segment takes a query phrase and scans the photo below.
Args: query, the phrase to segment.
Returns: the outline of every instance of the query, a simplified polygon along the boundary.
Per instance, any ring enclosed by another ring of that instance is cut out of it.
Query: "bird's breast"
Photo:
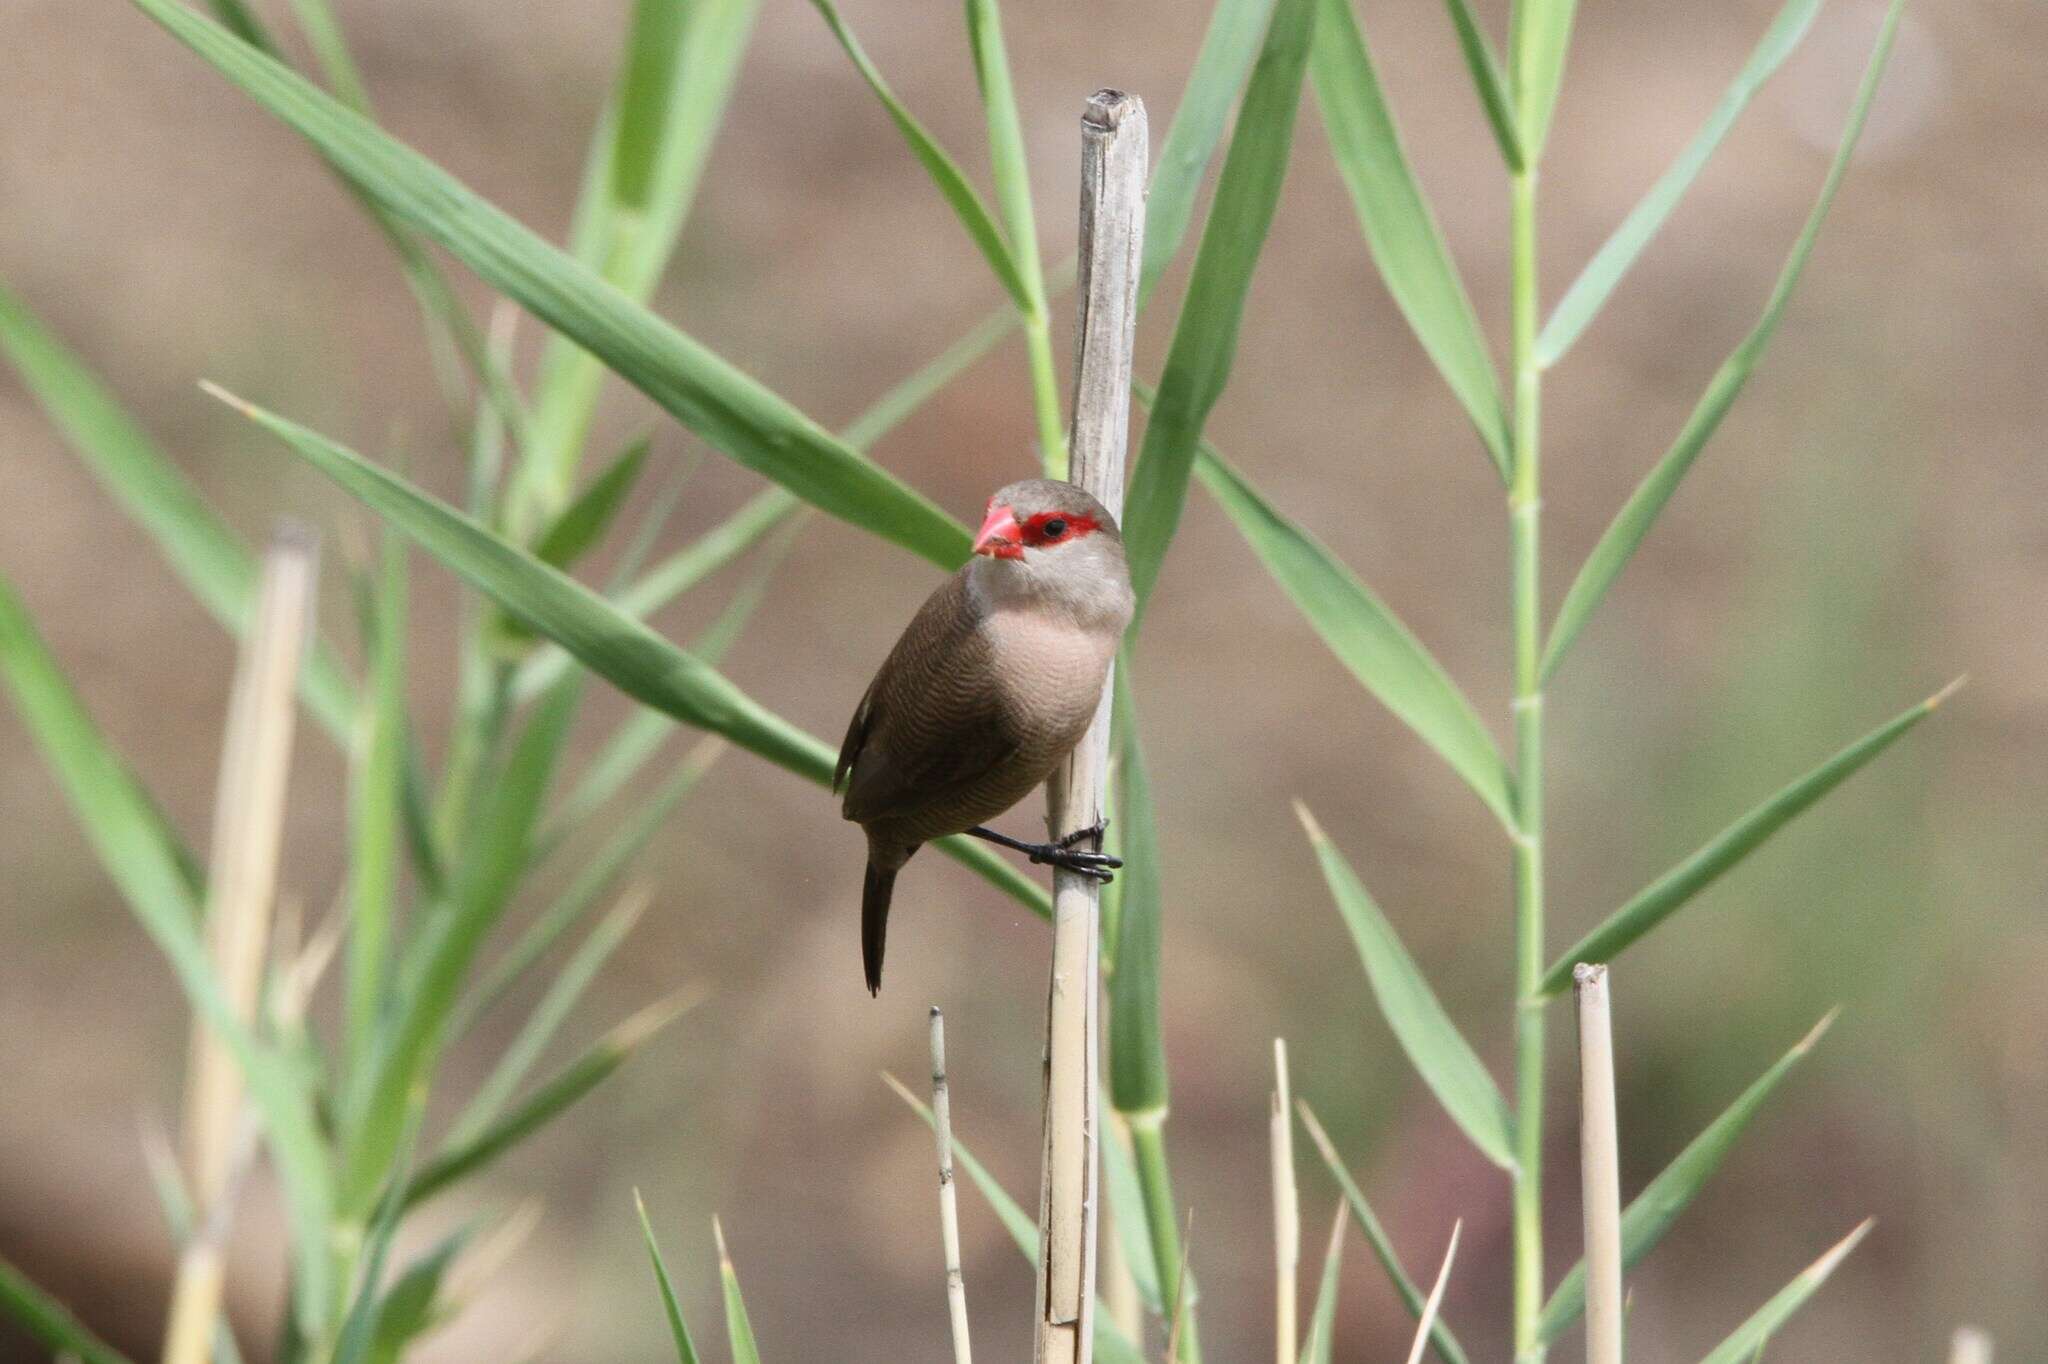
[[[1117,642],[1116,637],[1044,611],[1008,610],[993,612],[983,625],[1005,711],[1020,738],[1066,747],[1076,741],[1094,714]]]

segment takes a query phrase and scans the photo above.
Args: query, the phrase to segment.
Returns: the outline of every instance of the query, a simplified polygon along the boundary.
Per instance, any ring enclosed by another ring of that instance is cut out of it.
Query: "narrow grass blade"
[[[1044,315],[1045,297],[1029,178],[1029,162],[1005,48],[997,0],[966,0],[966,16],[970,45],[987,120],[989,153],[996,197],[1021,294],[1020,307],[1028,314]]]
[[[73,1356],[83,1364],[130,1364],[129,1359],[100,1339],[55,1298],[46,1293],[8,1262],[0,1259],[0,1313],[54,1353]]]
[[[579,1101],[626,1062],[645,1042],[695,1003],[695,992],[681,992],[642,1010],[615,1027],[610,1033],[496,1121],[468,1140],[450,1145],[416,1172],[405,1187],[404,1204],[408,1210],[483,1169]]]
[[[276,1159],[294,1232],[294,1313],[301,1326],[317,1330],[327,1309],[329,1272],[326,1238],[333,1191],[324,1147],[298,1073],[277,1053],[259,1044],[239,1022],[209,962],[199,931],[199,905],[181,859],[156,810],[82,706],[10,584],[0,578],[0,680],[12,694],[24,725],[64,790],[86,836],[136,918],[167,958],[193,1007],[216,1029],[239,1063]]]
[[[1278,0],[1250,81],[1201,240],[1133,474],[1123,526],[1133,583],[1141,615],[1156,583],[1183,510],[1189,476],[1207,417],[1222,394],[1232,366],[1245,299],[1276,208],[1288,166],[1304,68],[1308,61],[1315,0]]]
[[[246,43],[265,51],[274,52],[275,46],[265,27],[250,8],[246,0],[208,0],[208,4],[224,27]]]
[[[1903,0],[1894,0],[1865,72],[1844,133],[1814,206],[1787,259],[1757,324],[1720,366],[1668,451],[1634,491],[1602,536],[1572,584],[1551,629],[1541,666],[1545,681],[1555,672],[1569,647],[1632,556],[1748,381],[1779,325],[1840,184],[1848,168],[1895,36]]]
[[[435,1326],[443,1306],[439,1296],[453,1262],[470,1241],[471,1229],[463,1226],[442,1239],[437,1245],[408,1264],[379,1300],[367,1357],[369,1364],[399,1364],[412,1342]]]
[[[1340,1289],[1343,1245],[1347,1221],[1347,1206],[1339,1201],[1328,1242],[1315,1306],[1311,1316],[1309,1330],[1299,1356],[1300,1364],[1330,1364],[1333,1349],[1335,1321]]]
[[[307,43],[335,95],[351,108],[366,117],[375,117],[366,84],[348,46],[338,18],[326,0],[292,0],[292,9]]]
[[[1115,1223],[1122,1251],[1139,1299],[1150,1313],[1164,1317],[1166,1308],[1160,1289],[1155,1256],[1145,1219],[1142,1191],[1128,1143],[1128,1126],[1119,1120],[1112,1124],[1101,1144],[1104,1192]]]
[[[1819,11],[1823,0],[1788,0],[1693,140],[1595,254],[1564,294],[1537,339],[1536,360],[1540,368],[1552,366],[1569,350],[1650,241],[1654,238],[1751,99],[1799,45]]]
[[[1407,1360],[1407,1364],[1419,1364],[1427,1346],[1430,1333],[1439,1312],[1455,1258],[1462,1227],[1461,1220],[1455,1222],[1438,1275],[1420,1318]]]
[[[1350,866],[1303,804],[1295,805],[1334,898],[1355,942],[1380,1009],[1415,1069],[1464,1132],[1486,1156],[1504,1169],[1515,1169],[1513,1119],[1492,1077],[1448,1016],[1421,971]]]
[[[1023,1209],[956,1137],[952,1146],[957,1165],[966,1172],[1028,1263],[1038,1262],[1038,1229],[1035,1217]],[[1098,1301],[1094,1335],[1095,1357],[1103,1364],[1145,1364],[1143,1354],[1117,1331],[1107,1310]],[[881,1078],[928,1126],[935,1129],[935,1116],[930,1107],[892,1075],[884,1072]]]
[[[757,9],[757,0],[636,0],[618,91],[597,130],[575,216],[571,248],[575,257],[636,303],[647,303],[672,257],[726,108]],[[544,516],[567,499],[602,382],[603,369],[572,337],[551,337],[537,377],[529,456],[520,478],[521,501]]]
[[[728,1338],[735,1364],[760,1364],[760,1356],[743,1298],[737,1274],[728,1252],[719,1220],[714,1216],[713,1221],[714,1238],[719,1258]]]
[[[1406,1272],[1384,1229],[1305,1100],[1298,1100],[1296,1106],[1305,1127],[1325,1164],[1342,1191],[1347,1204],[1391,1282],[1412,1315],[1420,1321],[1427,1306],[1424,1296]],[[1467,1364],[1469,1360],[1440,1316],[1430,1327],[1429,1336],[1434,1351],[1447,1364]]]
[[[628,936],[649,903],[650,891],[643,885],[629,892],[566,960],[521,1029],[450,1130],[449,1143],[459,1145],[477,1137],[501,1112],[603,967]]]
[[[484,938],[500,920],[528,862],[534,828],[580,697],[573,678],[548,697],[523,731],[492,787],[455,878],[448,905],[438,909],[411,949],[398,1006],[367,1081],[352,1092],[346,1123],[348,1160],[340,1198],[344,1211],[366,1211],[387,1179],[398,1139],[404,1096],[432,1075],[462,986]]]
[[[19,297],[0,285],[0,350],[102,487],[148,535],[181,583],[208,612],[239,637],[253,609],[257,561],[245,542],[203,502],[187,477],[169,460],[99,379],[44,328]],[[314,715],[331,735],[345,743],[355,727],[355,690],[332,652],[317,643],[302,672],[303,694]]]
[[[1494,364],[1456,267],[1410,166],[1350,0],[1316,0],[1318,15],[1310,73],[1338,167],[1349,189],[1369,250],[1392,297],[1475,426],[1503,481],[1508,477],[1511,442]]]
[[[1822,1285],[1840,1263],[1872,1229],[1873,1221],[1866,1220],[1775,1295],[1740,1327],[1704,1358],[1701,1364],[1740,1364],[1751,1357]]]
[[[960,168],[899,100],[829,0],[811,1],[857,70],[879,100],[917,158],[1019,309],[1028,313],[1038,305],[998,224]]]
[[[1859,739],[1758,805],[1622,906],[1553,964],[1541,982],[1538,994],[1555,994],[1570,984],[1573,966],[1582,961],[1608,962],[1719,877],[1932,713],[1961,684],[1962,679]]]
[[[1465,62],[1505,163],[1511,173],[1520,173],[1526,165],[1507,78],[1487,36],[1468,0],[1447,0],[1447,5]]]
[[[1245,478],[1210,447],[1203,448],[1195,473],[1230,517],[1269,572],[1351,674],[1438,753],[1509,829],[1514,827],[1510,777],[1493,739],[1462,692],[1425,648],[1390,611],[1329,549],[1274,508]]]
[[[343,1052],[344,1073],[353,1079],[369,1066],[384,1005],[391,948],[391,927],[396,911],[398,849],[403,825],[409,724],[406,709],[408,597],[404,542],[395,531],[386,531],[374,602],[365,619],[372,676],[351,754],[349,895],[350,919]]]
[[[621,293],[573,257],[554,248],[409,148],[395,141],[294,74],[172,0],[133,0],[152,18],[303,136],[388,209],[414,224],[544,321],[584,347],[721,451],[842,519],[950,568],[966,557],[966,531],[924,498],[824,431],[786,401]]]
[[[380,1202],[371,1226],[356,1296],[344,1320],[334,1357],[335,1364],[366,1364],[375,1333],[383,1272],[403,1209],[404,1176],[410,1168],[426,1101],[426,1087],[420,1084],[406,1096],[402,1118],[402,1135],[394,1166],[399,1176]]]
[[[698,1364],[699,1357],[676,1296],[670,1276],[638,1188],[634,1189],[634,1201],[644,1240],[662,1300],[679,1364]]]
[[[1158,279],[1177,254],[1185,236],[1202,179],[1260,47],[1260,39],[1269,22],[1275,0],[1216,0],[1202,46],[1156,160],[1146,206],[1146,235],[1142,255],[1139,305],[1142,309]]]
[[[1820,1039],[1836,1016],[1831,1011],[1690,1143],[1628,1206],[1622,1216],[1622,1260],[1625,1268],[1633,1267],[1651,1250],[1712,1177],[1727,1154],[1775,1088]],[[1548,1344],[1570,1326],[1584,1310],[1586,1279],[1582,1262],[1569,1270],[1543,1309],[1536,1335],[1539,1344]]]
[[[644,435],[637,439],[555,519],[538,539],[533,550],[537,558],[567,570],[604,536],[635,486],[651,448],[651,439]]]
[[[465,998],[450,1026],[450,1038],[462,1036],[484,1014],[583,917],[629,868],[726,748],[722,741],[712,737],[701,742],[656,793],[625,822],[581,866],[568,887],[527,928]]]
[[[1127,657],[1115,671],[1115,733],[1120,745],[1116,797],[1123,869],[1118,878],[1122,885],[1114,968],[1109,984],[1109,1096],[1116,1111],[1126,1114],[1162,1112],[1168,1105],[1168,1077],[1162,1037],[1160,967],[1163,903],[1159,846],[1149,778],[1139,740]]]
[[[1523,0],[1511,9],[1511,62],[1519,128],[1526,164],[1532,168],[1540,161],[1561,84],[1577,0]]]
[[[701,660],[682,651],[579,584],[359,456],[297,425],[214,390],[216,394],[277,435],[293,450],[539,634],[560,643],[585,666],[635,698],[696,727],[725,735],[739,745],[823,786],[830,786],[835,754],[832,748],[759,705]],[[1050,916],[1049,895],[1044,888],[976,840],[955,836],[936,845],[1041,915]]]

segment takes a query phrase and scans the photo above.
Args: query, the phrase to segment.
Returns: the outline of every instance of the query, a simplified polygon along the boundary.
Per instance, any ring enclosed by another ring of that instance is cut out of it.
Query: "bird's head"
[[[997,491],[988,501],[983,522],[973,541],[977,585],[996,600],[1036,599],[1086,616],[1128,616],[1130,589],[1120,532],[1114,516],[1094,497],[1073,483],[1033,478],[1013,483]]]

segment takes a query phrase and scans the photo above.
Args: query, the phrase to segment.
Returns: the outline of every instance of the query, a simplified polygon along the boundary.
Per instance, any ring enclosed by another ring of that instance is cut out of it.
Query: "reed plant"
[[[307,715],[349,757],[348,881],[330,933],[271,955],[262,1014],[205,944],[225,862],[205,870],[86,712],[15,592],[0,583],[0,672],[114,882],[170,961],[213,1047],[224,1047],[288,1197],[291,1305],[278,1356],[288,1361],[395,1359],[446,1313],[447,1276],[479,1238],[472,1226],[400,1264],[408,1217],[573,1106],[689,1001],[654,1001],[539,1084],[531,1072],[645,902],[624,887],[633,858],[727,747],[828,786],[833,748],[748,695],[717,668],[797,518],[819,512],[942,570],[967,555],[967,530],[870,456],[894,427],[971,363],[1017,334],[1042,469],[1064,476],[1075,441],[1053,353],[1051,307],[1070,272],[1041,260],[1024,138],[996,0],[965,0],[966,35],[986,116],[987,196],[900,98],[831,0],[813,5],[988,267],[998,309],[837,434],[652,310],[750,35],[755,0],[634,0],[617,82],[594,134],[567,247],[550,243],[384,130],[328,0],[295,0],[313,70],[300,71],[244,0],[213,0],[211,17],[172,0],[131,3],[307,142],[371,216],[420,302],[430,348],[467,448],[466,496],[454,504],[299,422],[210,384],[213,393],[372,513],[385,533],[347,569],[358,621],[356,659],[316,636],[296,684]],[[1502,370],[1409,162],[1352,0],[1219,0],[1154,162],[1135,290],[1142,309],[1192,233],[1196,240],[1157,382],[1135,386],[1148,411],[1123,520],[1141,612],[1116,675],[1112,842],[1128,865],[1099,908],[1109,1077],[1100,1187],[1114,1237],[1079,1358],[1200,1360],[1203,1310],[1170,1166],[1160,953],[1168,895],[1138,718],[1144,659],[1133,647],[1194,483],[1225,512],[1308,628],[1495,816],[1512,874],[1512,1079],[1500,1086],[1331,835],[1302,807],[1305,834],[1396,1043],[1466,1138],[1498,1168],[1513,1227],[1508,1329],[1518,1360],[1537,1361],[1587,1309],[1586,1267],[1550,1277],[1542,1258],[1549,1013],[1578,965],[1611,961],[1932,712],[1941,695],[1906,710],[1757,804],[1561,953],[1545,931],[1544,698],[1573,645],[1755,369],[1784,313],[1854,150],[1900,16],[1893,4],[1815,203],[1757,320],[1593,548],[1546,623],[1541,572],[1543,386],[1678,205],[1739,114],[1812,26],[1820,0],[1787,0],[1705,125],[1547,312],[1537,277],[1540,175],[1575,18],[1573,0],[1517,0],[1502,50],[1464,0],[1446,7],[1503,170],[1510,327]],[[1305,87],[1313,95],[1378,276],[1461,407],[1503,490],[1509,602],[1510,753],[1414,632],[1204,436],[1231,372],[1245,299],[1282,194]],[[11,294],[0,290],[0,348],[94,474],[153,540],[181,584],[254,650],[260,646],[257,561],[97,379]],[[1355,1225],[1417,1320],[1415,1347],[1457,1364],[1470,1358],[1439,1311],[1457,1237],[1425,1294],[1305,1101],[1293,1107],[1338,1189],[1337,1214],[1304,1330],[1297,1330],[1298,1202],[1283,1051],[1273,1111],[1278,1358],[1331,1359],[1344,1235]],[[592,464],[591,415],[609,375],[770,486],[696,543],[647,565],[674,494],[642,495],[661,457],[644,437]],[[1592,1276],[1607,1359],[1619,1360],[1618,1275],[1652,1249],[1822,1029],[1817,1027],[1741,1095],[1593,1238],[1610,1249]],[[407,610],[416,551],[455,573],[476,595],[457,645],[460,678],[445,761],[434,771],[416,738]],[[423,1118],[449,1046],[583,930],[489,1078],[445,1130]],[[648,614],[743,557],[757,566],[710,633],[683,648],[648,627]],[[119,1357],[40,1290],[0,1265],[0,1303],[51,1345],[95,1362]],[[1706,1356],[1718,1364],[1756,1351],[1863,1235],[1859,1228]],[[572,780],[561,768],[591,676],[641,703]],[[979,1187],[1025,1254],[1037,1258],[1040,1227],[943,1124],[938,1149]],[[523,888],[559,848],[611,825],[566,891],[508,932]],[[943,849],[1041,916],[1053,908],[1045,889],[970,840]],[[629,816],[624,796],[677,724],[708,735]],[[715,1236],[732,1356],[760,1357],[721,1227]],[[342,966],[340,1028],[316,1038],[302,1016],[331,945]],[[646,1208],[639,1215],[678,1358],[699,1358]],[[219,1179],[202,1191],[166,1181],[171,1223],[203,1251]],[[442,275],[436,249],[470,269],[506,306],[480,326]],[[535,379],[522,387],[509,360],[514,307],[550,330]],[[234,1358],[234,1340],[207,1308],[168,1359]],[[607,584],[575,572],[607,536],[629,539]],[[965,1295],[953,1292],[957,1358],[967,1358]],[[1205,214],[1198,192],[1223,151]]]

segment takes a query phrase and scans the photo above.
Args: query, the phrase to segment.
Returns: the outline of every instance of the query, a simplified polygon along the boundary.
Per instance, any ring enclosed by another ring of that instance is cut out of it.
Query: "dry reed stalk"
[[[1456,1253],[1462,1227],[1462,1219],[1455,1222],[1438,1275],[1418,1320],[1418,1325],[1406,1364],[1420,1364],[1444,1296]]]
[[[1581,1068],[1581,1152],[1584,1255],[1587,1271],[1585,1314],[1588,1364],[1621,1364],[1623,1321],[1621,1220],[1616,1109],[1610,998],[1607,966],[1581,963],[1573,969],[1578,1003]]]
[[[1049,984],[1035,1357],[1039,1364],[1090,1364],[1097,1258],[1100,968],[1099,885],[1089,878],[1060,868],[1054,872],[1053,957]],[[1137,98],[1105,89],[1091,98],[1083,115],[1079,301],[1070,478],[1118,515],[1122,510],[1134,331],[1147,169],[1147,126],[1142,104]],[[1101,821],[1108,763],[1111,689],[1106,683],[1095,718],[1073,755],[1048,784],[1049,829],[1055,840]]]
[[[1982,1330],[1967,1325],[1954,1330],[1951,1342],[1949,1364],[1993,1364],[1993,1342],[1991,1337]]]
[[[942,1239],[953,1353],[956,1364],[972,1364],[964,1277],[961,1264],[956,1185],[953,1166],[949,1092],[945,1061],[943,1014],[936,1005],[930,1010],[930,1040],[934,1130],[938,1158]]]
[[[1295,1364],[1298,1358],[1298,1270],[1300,1247],[1298,1186],[1296,1182],[1292,1136],[1292,1105],[1285,1039],[1274,1039],[1275,1086],[1269,1118],[1269,1131],[1273,1186],[1273,1212],[1276,1264],[1276,1364]]]
[[[318,555],[316,540],[306,528],[288,522],[277,530],[263,560],[258,599],[231,693],[215,807],[206,928],[209,961],[234,1017],[245,1026],[254,1022],[260,997],[276,884],[289,763],[296,713],[295,689],[313,614]],[[184,1125],[184,1157],[193,1215],[191,1234],[180,1256],[162,1357],[166,1364],[205,1364],[212,1356],[214,1326],[223,1293],[224,1253],[232,1207],[243,1104],[242,1077],[234,1055],[203,1021],[195,1019],[190,1044]]]

